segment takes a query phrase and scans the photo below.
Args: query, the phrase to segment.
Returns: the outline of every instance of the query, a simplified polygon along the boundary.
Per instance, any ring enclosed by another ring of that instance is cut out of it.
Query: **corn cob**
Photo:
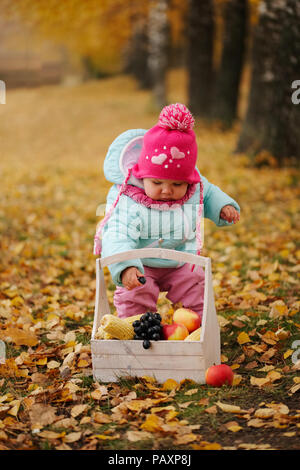
[[[124,318],[123,320],[124,320],[129,323],[132,324],[134,321],[139,320],[140,320],[140,319],[142,315],[143,314],[138,314],[140,315],[135,315],[128,317]]]
[[[107,314],[102,317],[100,324],[104,331],[112,336],[117,339],[124,340],[129,340],[134,338],[134,329],[131,324],[120,318],[111,314]]]
[[[97,331],[95,337],[95,339],[104,339],[108,340],[110,339],[114,339],[114,337],[108,333],[105,332],[101,326],[100,326]]]
[[[195,341],[200,340],[201,331],[201,327],[195,330],[188,336],[183,340],[185,341]]]

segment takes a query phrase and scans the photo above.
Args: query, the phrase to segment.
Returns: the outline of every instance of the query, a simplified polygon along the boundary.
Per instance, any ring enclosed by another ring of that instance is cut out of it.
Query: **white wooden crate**
[[[116,382],[123,376],[153,376],[159,384],[170,378],[179,381],[186,379],[191,379],[199,383],[205,383],[205,372],[208,367],[214,364],[220,364],[220,331],[215,308],[210,258],[161,248],[145,248],[137,250],[132,250],[96,260],[96,292],[94,320],[91,341],[93,372],[94,379],[103,382]],[[111,313],[107,297],[103,269],[104,267],[114,263],[137,258],[157,258],[177,260],[203,267],[205,272],[205,280],[204,301],[201,336],[199,341],[162,340],[158,341],[151,341],[150,349],[144,349],[140,340],[106,340],[94,339],[100,323],[101,317],[106,314]]]

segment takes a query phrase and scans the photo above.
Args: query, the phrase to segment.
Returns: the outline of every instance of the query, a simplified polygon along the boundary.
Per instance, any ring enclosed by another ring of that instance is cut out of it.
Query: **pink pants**
[[[117,287],[114,294],[114,304],[117,310],[118,316],[122,318],[144,313],[147,311],[157,311],[157,303],[159,292],[168,292],[166,296],[172,303],[182,302],[183,307],[189,308],[195,311],[202,317],[204,293],[204,272],[202,268],[196,265],[192,273],[190,264],[185,264],[181,267],[177,268],[156,268],[144,266],[146,282],[144,285],[129,290],[124,287]]]

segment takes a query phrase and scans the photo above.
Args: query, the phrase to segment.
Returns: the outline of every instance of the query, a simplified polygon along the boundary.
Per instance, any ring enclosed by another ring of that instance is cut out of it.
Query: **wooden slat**
[[[108,257],[100,258],[100,262],[102,267],[108,266],[108,265],[127,260],[139,258],[155,258],[175,260],[180,262],[184,262],[193,264],[205,267],[209,258],[188,253],[180,252],[175,250],[159,248],[142,248],[144,249],[131,250],[113,255]]]
[[[174,356],[184,356],[203,355],[203,343],[200,341],[190,341],[192,342],[170,340],[152,341],[150,349],[144,349],[141,341],[135,340],[95,340],[91,340],[91,348],[92,354],[100,355],[104,354],[117,355],[144,356],[168,356],[171,358]]]
[[[162,356],[158,355],[144,355],[138,356],[126,355],[94,354],[94,360],[95,368],[100,370],[109,369],[114,370],[120,368],[128,370],[135,369],[139,369],[166,370],[170,372],[174,370],[185,370],[188,368],[198,370],[204,369],[204,357],[199,355],[181,356],[174,356],[166,355]]]

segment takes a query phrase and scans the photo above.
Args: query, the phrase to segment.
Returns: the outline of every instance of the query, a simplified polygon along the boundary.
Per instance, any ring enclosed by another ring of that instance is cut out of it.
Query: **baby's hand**
[[[121,277],[122,284],[129,290],[133,289],[133,288],[141,286],[143,284],[139,282],[138,277],[140,276],[144,277],[144,274],[139,271],[136,267],[128,267],[122,272]]]
[[[220,217],[228,222],[233,222],[234,224],[239,221],[240,217],[240,215],[238,211],[232,206],[231,205],[227,205],[223,207],[220,213]]]

